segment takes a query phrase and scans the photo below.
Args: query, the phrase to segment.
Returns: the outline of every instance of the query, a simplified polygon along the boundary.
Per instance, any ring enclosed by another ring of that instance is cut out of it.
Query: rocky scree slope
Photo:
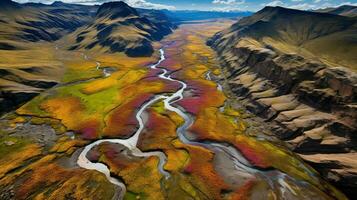
[[[327,14],[319,14],[280,8],[267,7],[252,16],[243,19],[228,29],[217,34],[207,42],[218,52],[226,79],[228,87],[245,106],[251,112],[264,119],[274,133],[288,144],[290,148],[314,167],[326,178],[351,197],[356,196],[357,176],[357,131],[357,75],[353,70],[345,67],[332,67],[315,60],[296,54],[285,53],[276,47],[264,43],[264,38],[273,38],[290,44],[315,39],[352,26],[355,22],[339,17],[334,21],[335,16]],[[312,27],[296,25],[302,20],[309,20]],[[346,48],[356,53],[347,46]]]
[[[150,56],[153,52],[152,42],[160,40],[166,35],[172,32],[175,27],[161,11],[149,10],[141,10],[140,12],[123,2],[110,2],[100,6],[96,14],[94,21],[87,26],[75,32],[76,43],[70,48],[71,50],[80,49],[97,49],[106,52],[124,52],[129,56],[135,57],[138,56]]]

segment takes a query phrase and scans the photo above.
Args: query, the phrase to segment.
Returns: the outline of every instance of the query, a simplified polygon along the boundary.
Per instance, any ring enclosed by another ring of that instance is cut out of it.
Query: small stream
[[[139,157],[146,157],[157,156],[159,159],[159,170],[166,178],[170,178],[170,174],[163,169],[167,159],[166,155],[162,152],[158,151],[154,152],[143,152],[137,148],[137,144],[141,133],[144,128],[144,122],[142,118],[143,112],[149,107],[158,101],[169,97],[162,95],[155,97],[143,105],[136,114],[136,118],[139,123],[139,128],[134,135],[127,139],[108,139],[98,140],[86,146],[79,156],[77,163],[80,167],[91,170],[95,170],[100,172],[106,175],[107,179],[112,183],[120,187],[121,189],[118,199],[123,199],[126,189],[124,184],[118,180],[110,176],[110,169],[105,165],[101,163],[92,163],[87,157],[88,152],[96,146],[107,142],[116,144],[120,144],[128,148],[132,155]],[[154,69],[164,61],[165,59],[163,50],[160,50],[161,56],[160,60],[155,64],[150,67],[150,68]],[[166,79],[167,77],[165,76],[167,72],[166,70],[162,70],[163,72],[158,76]],[[100,64],[101,63],[97,62],[97,69],[100,69]]]

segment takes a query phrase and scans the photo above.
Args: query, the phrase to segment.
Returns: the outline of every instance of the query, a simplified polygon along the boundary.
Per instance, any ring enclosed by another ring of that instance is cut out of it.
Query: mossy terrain
[[[160,94],[171,94],[179,89],[180,85],[157,77],[158,71],[149,69],[150,64],[158,61],[158,55],[144,58],[131,58],[122,53],[112,54],[97,54],[92,51],[74,53],[77,55],[86,54],[88,59],[83,57],[64,61],[68,66],[61,84],[41,94],[17,110],[15,115],[10,119],[14,125],[11,130],[18,132],[21,126],[36,126],[49,125],[49,131],[55,135],[53,144],[44,144],[36,140],[19,139],[14,136],[0,137],[0,148],[8,148],[2,142],[16,140],[15,144],[2,152],[3,160],[16,159],[17,162],[8,163],[8,170],[0,172],[0,191],[7,191],[8,186],[14,185],[14,196],[18,199],[112,199],[117,191],[116,185],[111,184],[99,171],[82,169],[75,163],[81,148],[94,141],[104,138],[128,138],[137,130],[138,122],[135,116],[137,112],[145,102]],[[266,140],[247,134],[248,121],[244,118],[246,114],[236,109],[230,102],[227,95],[219,89],[217,83],[207,78],[208,73],[216,80],[221,74],[213,52],[205,43],[206,39],[211,36],[218,30],[230,25],[231,21],[219,21],[216,23],[183,25],[160,43],[154,45],[156,50],[165,46],[166,59],[159,67],[168,69],[171,73],[171,77],[185,82],[188,86],[184,94],[184,98],[174,104],[192,117],[193,123],[188,129],[190,139],[200,143],[211,143],[228,144],[238,150],[254,169],[263,171],[276,170],[304,183],[306,187],[299,187],[290,183],[298,197],[304,197],[304,190],[320,195],[322,199],[329,199],[328,195],[341,199],[345,199],[343,195],[319,178],[315,172],[295,155],[281,146]],[[127,191],[123,199],[255,199],[256,195],[270,199],[282,195],[277,189],[271,188],[265,179],[249,176],[237,184],[228,179],[225,172],[219,164],[221,159],[216,151],[203,145],[188,144],[181,140],[176,130],[186,122],[179,115],[166,109],[162,101],[158,101],[149,107],[142,116],[145,126],[139,139],[138,148],[144,152],[160,151],[168,158],[163,168],[171,175],[167,180],[158,168],[159,160],[156,156],[144,157],[134,156],[119,145],[108,142],[102,143],[91,150],[88,157],[91,161],[106,164],[111,171],[111,175],[124,183]],[[112,69],[110,76],[103,73],[104,67]],[[98,70],[96,62],[101,63]],[[17,117],[26,116],[26,120]]]

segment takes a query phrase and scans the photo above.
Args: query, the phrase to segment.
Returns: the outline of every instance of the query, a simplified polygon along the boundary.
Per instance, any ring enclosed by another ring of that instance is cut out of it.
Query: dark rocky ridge
[[[21,4],[8,0],[0,2],[0,18],[2,19],[0,22],[0,27],[2,30],[2,34],[0,38],[0,49],[7,50],[12,50],[23,49],[21,42],[55,41],[59,39],[63,36],[73,31],[87,23],[93,18],[93,10],[96,10],[96,6],[86,6],[60,3],[49,5],[35,3]]]
[[[39,94],[41,92],[58,84],[56,81],[36,79],[26,78],[20,76],[15,73],[10,69],[6,70],[4,69],[0,69],[0,80],[3,85],[0,85],[0,115],[1,115],[10,111],[16,109]],[[15,89],[11,89],[11,87],[8,87],[12,84]],[[32,71],[26,71],[29,73]],[[32,69],[36,69],[35,67]]]
[[[263,47],[237,44],[241,38],[251,36],[250,29],[258,30],[254,26],[265,22],[256,19],[264,18],[268,21],[272,17],[271,13],[281,15],[287,15],[288,10],[281,11],[282,8],[268,8],[263,11],[258,12],[259,17],[255,16],[243,19],[239,24],[235,24],[231,28],[216,35],[207,43],[218,52],[228,87],[249,111],[264,119],[272,131],[281,139],[287,142],[290,148],[315,167],[326,178],[351,197],[356,197],[357,169],[356,155],[357,143],[357,76],[355,72],[343,67],[330,67],[317,61],[312,61],[296,54],[285,54],[276,49],[269,46]],[[264,31],[252,34],[271,34]]]
[[[124,52],[130,56],[150,56],[153,52],[152,42],[160,40],[166,35],[172,32],[175,27],[161,11],[140,9],[140,13],[135,9],[122,2],[116,2],[106,3],[101,6],[89,6],[56,2],[50,5],[35,3],[20,4],[9,0],[2,0],[0,3],[0,33],[0,50],[8,50],[12,51],[21,50],[29,50],[36,42],[45,41],[51,42],[61,38],[69,33],[73,34],[75,43],[71,48],[72,50],[79,49],[91,49],[97,46],[104,47],[108,47],[108,52]],[[0,115],[9,111],[16,109],[24,103],[30,100],[41,92],[56,85],[60,79],[52,80],[53,72],[46,76],[46,70],[43,71],[29,70],[41,68],[39,67],[32,67],[24,74],[29,76],[22,77],[21,73],[16,73],[17,65],[12,69],[6,66],[0,69]],[[128,28],[134,29],[138,32],[131,32],[135,39],[128,39],[125,34],[121,35],[120,31]],[[91,31],[95,33],[95,40],[92,35],[88,36]],[[86,39],[90,41],[89,43],[83,43]],[[51,68],[50,66],[45,66],[44,69]],[[120,27],[125,28],[120,30]]]
[[[105,3],[99,7],[98,12],[97,10],[96,17],[98,18],[105,17],[113,20],[114,19],[132,16],[139,16],[139,15],[135,9],[129,6],[125,3],[121,1],[119,2],[113,2]]]
[[[357,15],[357,6],[349,5],[342,5],[342,6],[335,8],[331,8],[319,9],[314,12],[316,12],[327,13],[339,15],[352,17],[356,17]]]
[[[109,2],[100,6],[93,22],[76,34],[76,44],[69,48],[72,50],[84,48],[87,49],[99,48],[111,53],[116,52],[124,52],[129,56],[133,57],[144,56],[150,56],[153,52],[152,42],[155,41],[161,40],[165,35],[170,34],[175,27],[161,11],[140,9],[140,12],[123,2]],[[96,39],[93,39],[93,35],[95,35]]]
[[[0,1],[0,10],[9,9],[14,9],[22,7],[20,6],[21,5],[17,3],[10,0],[4,0]]]

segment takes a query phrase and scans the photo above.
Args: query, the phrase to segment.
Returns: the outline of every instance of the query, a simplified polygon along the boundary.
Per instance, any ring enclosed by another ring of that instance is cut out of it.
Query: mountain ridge
[[[120,2],[110,2],[102,4],[98,9],[97,14],[96,12],[96,17],[100,18],[101,17],[108,17],[113,20],[114,19],[121,17],[129,17],[130,15],[137,16],[138,16],[138,13],[135,8],[130,7],[130,6],[122,1],[118,1]]]
[[[234,94],[240,103],[248,110],[265,121],[273,133],[288,144],[290,148],[311,164],[327,179],[334,183],[343,191],[351,197],[356,195],[356,187],[353,183],[357,180],[355,172],[357,168],[357,163],[348,161],[353,156],[357,146],[356,129],[357,77],[353,53],[357,51],[356,36],[356,20],[351,18],[332,14],[294,10],[278,7],[267,7],[253,15],[242,19],[227,29],[218,33],[207,42],[218,53],[229,90]],[[335,53],[342,57],[346,54],[345,58],[351,62],[345,62],[344,66],[320,60],[321,54],[315,55],[310,45],[314,43],[322,52],[331,47],[330,55]]]
[[[315,59],[328,57],[326,63],[336,62],[337,65],[349,65],[352,69],[357,68],[356,59],[353,55],[352,51],[346,53],[342,48],[332,48],[332,44],[339,46],[349,46],[349,48],[356,48],[355,42],[357,38],[356,34],[357,20],[353,18],[324,13],[320,13],[296,10],[279,7],[266,7],[250,17],[247,17],[240,20],[230,28],[217,34],[216,37],[223,35],[232,39],[235,37],[244,38],[245,35],[263,45],[267,45],[273,47],[275,46],[286,53],[305,53],[304,55]],[[319,46],[331,44],[330,47],[320,49]],[[227,45],[232,44],[228,42]]]
[[[173,27],[163,15],[157,16],[159,11],[146,11],[145,17],[141,16],[135,9],[122,2],[107,3],[100,7],[56,2],[49,5],[34,3],[19,4],[10,0],[0,2],[5,5],[0,13],[0,50],[2,55],[6,55],[0,63],[0,100],[1,104],[0,111],[2,113],[13,109],[37,95],[41,92],[61,82],[61,78],[66,68],[57,60],[56,54],[61,55],[59,48],[65,49],[69,48],[80,51],[88,51],[96,46],[98,51],[114,53],[123,51],[127,54],[133,56],[150,56],[153,52],[152,42],[160,40],[165,35],[171,33]],[[109,8],[114,6],[114,12]],[[83,45],[87,38],[89,42]],[[44,53],[39,52],[43,48]],[[76,50],[70,53],[76,54]],[[73,48],[73,44],[78,46]]]
[[[157,12],[153,15],[156,16],[161,11],[153,11],[147,10],[145,14],[141,14],[135,9],[122,2],[111,2],[102,4],[98,9],[97,13],[93,22],[75,33],[76,40],[76,44],[69,48],[73,50],[82,48],[87,49],[96,49],[108,52],[124,52],[129,56],[135,57],[138,56],[150,56],[153,52],[152,42],[160,40],[166,35],[172,32],[172,29],[176,27],[167,19],[152,17],[148,16],[150,12]]]
[[[345,16],[350,17],[357,17],[357,6],[349,5],[342,5],[342,6],[334,8],[328,8],[315,10],[314,12],[327,13],[332,14]]]

